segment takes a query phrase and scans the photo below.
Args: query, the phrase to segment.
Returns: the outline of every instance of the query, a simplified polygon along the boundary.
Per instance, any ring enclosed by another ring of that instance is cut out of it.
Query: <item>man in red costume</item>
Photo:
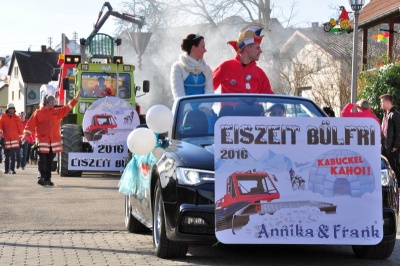
[[[340,21],[340,28],[341,30],[345,30],[345,29],[349,28],[349,22],[348,24],[349,18],[349,14],[346,10],[344,6],[340,6],[341,13],[338,20]]]
[[[93,88],[92,95],[90,96],[97,97],[112,96],[113,94],[111,89],[105,84],[105,80],[103,77],[99,77],[98,80],[98,84]]]
[[[271,87],[268,77],[262,69],[256,65],[256,60],[257,62],[262,51],[260,45],[263,36],[259,36],[264,26],[260,24],[250,24],[241,30],[237,40],[228,42],[233,47],[237,53],[236,58],[224,62],[213,71],[213,82],[214,90],[217,90],[221,85],[221,93],[255,93],[274,94]]]

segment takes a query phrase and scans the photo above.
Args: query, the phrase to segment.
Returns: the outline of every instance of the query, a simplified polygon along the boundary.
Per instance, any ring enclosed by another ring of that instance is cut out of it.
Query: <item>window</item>
[[[14,67],[14,77],[16,77],[17,78],[19,74],[19,72],[18,67]]]
[[[129,74],[124,73],[120,73],[118,77],[118,88],[117,84],[116,74],[99,73],[87,73],[82,74],[82,78],[81,87],[83,91],[82,97],[87,98],[101,98],[105,96],[117,96],[121,98],[131,98],[130,92],[131,86],[130,78]]]

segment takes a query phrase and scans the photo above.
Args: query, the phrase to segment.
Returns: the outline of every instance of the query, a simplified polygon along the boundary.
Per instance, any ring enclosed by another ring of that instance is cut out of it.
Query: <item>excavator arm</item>
[[[98,19],[90,36],[95,34],[98,33],[101,28],[110,16],[114,16],[121,19],[132,23],[138,25],[139,30],[143,27],[144,23],[144,17],[142,16],[138,16],[132,15],[125,13],[121,13],[114,11],[110,3],[109,2],[105,2],[100,12],[99,13]],[[108,10],[108,11],[103,14],[104,10],[107,6]]]
[[[81,51],[82,61],[86,61],[86,56],[85,52],[88,45],[90,45],[87,40],[89,40],[98,33],[104,24],[110,16],[114,16],[121,19],[132,23],[137,25],[139,29],[141,29],[145,23],[144,20],[146,19],[142,16],[138,16],[132,15],[125,13],[121,13],[114,11],[110,3],[109,2],[105,2],[102,7],[99,13],[99,15],[93,30],[87,39],[83,38],[80,39]],[[116,40],[117,45],[118,45],[122,44],[119,38],[118,40]],[[105,8],[109,9],[104,13]]]

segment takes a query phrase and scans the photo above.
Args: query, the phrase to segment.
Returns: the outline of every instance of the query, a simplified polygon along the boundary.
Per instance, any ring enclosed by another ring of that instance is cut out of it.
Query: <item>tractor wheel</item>
[[[68,153],[73,152],[82,152],[82,129],[79,125],[71,124],[62,125],[61,132],[63,144],[63,152],[59,154],[60,156],[60,176],[65,177],[70,176],[79,177],[82,175],[82,171],[68,170]]]

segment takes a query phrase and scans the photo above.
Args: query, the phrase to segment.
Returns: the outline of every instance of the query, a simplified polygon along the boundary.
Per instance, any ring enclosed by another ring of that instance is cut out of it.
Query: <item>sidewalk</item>
[[[127,232],[115,231],[100,231],[96,232],[72,231],[14,231],[0,233],[0,265],[163,265],[186,265],[186,262],[168,264],[168,261],[161,260],[152,254],[152,245],[151,236],[145,236],[142,243],[135,242],[137,239]]]

